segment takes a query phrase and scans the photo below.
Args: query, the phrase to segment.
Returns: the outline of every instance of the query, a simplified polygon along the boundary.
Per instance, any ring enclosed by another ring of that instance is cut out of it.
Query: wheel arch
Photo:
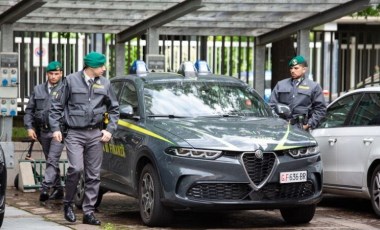
[[[143,169],[147,164],[151,164],[156,171],[158,176],[159,181],[162,185],[161,180],[161,175],[159,171],[157,168],[156,162],[153,156],[153,152],[148,149],[144,149],[139,152],[139,154],[140,156],[136,163],[136,168],[134,178],[134,182],[136,186],[136,191],[138,192],[139,187],[138,184],[139,179]]]
[[[370,187],[372,175],[375,169],[379,164],[380,166],[380,159],[375,159],[377,160],[373,161],[368,169],[366,181],[367,183],[367,188],[369,188]]]

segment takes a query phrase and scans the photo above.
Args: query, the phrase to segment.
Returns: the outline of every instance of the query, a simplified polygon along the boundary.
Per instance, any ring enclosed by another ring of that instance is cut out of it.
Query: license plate
[[[286,183],[290,183],[303,182],[307,181],[307,171],[296,171],[292,172],[281,172],[280,175],[280,182],[281,184]]]

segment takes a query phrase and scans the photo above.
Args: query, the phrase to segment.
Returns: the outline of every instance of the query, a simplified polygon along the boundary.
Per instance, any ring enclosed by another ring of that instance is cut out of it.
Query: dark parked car
[[[5,202],[6,196],[7,178],[7,168],[4,153],[0,146],[0,226],[1,228],[4,219],[5,211]]]
[[[317,202],[321,200],[322,180],[322,165],[317,142],[309,133],[299,129],[274,115],[269,107],[259,95],[245,83],[232,77],[220,76],[209,73],[196,73],[190,66],[190,70],[184,69],[181,74],[171,73],[144,73],[112,78],[111,83],[117,94],[120,105],[120,115],[119,126],[110,143],[104,145],[104,151],[101,178],[101,192],[112,191],[135,197],[139,200],[140,214],[144,223],[149,226],[161,226],[170,223],[174,210],[195,210],[280,209],[283,219],[289,223],[307,223],[313,218]],[[82,183],[78,191],[79,201],[83,190]],[[98,205],[103,195],[99,195]]]
[[[324,170],[324,192],[337,194],[354,197],[358,197],[370,199],[375,213],[380,217],[380,87],[373,87],[354,90],[345,94],[334,101],[327,108],[327,112],[326,116],[317,129],[313,130],[312,134],[317,140],[320,147]]]

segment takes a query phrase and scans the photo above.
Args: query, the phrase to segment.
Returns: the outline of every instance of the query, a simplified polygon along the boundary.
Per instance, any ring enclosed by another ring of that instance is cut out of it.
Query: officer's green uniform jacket
[[[305,78],[294,88],[293,85],[292,78],[288,78],[278,82],[274,88],[271,95],[270,100],[270,104],[273,105],[280,103],[285,104],[289,106],[292,113],[293,118],[297,115],[307,115],[307,122],[311,128],[315,128],[319,123],[326,113],[326,102],[325,102],[322,89],[319,84],[309,79]]]

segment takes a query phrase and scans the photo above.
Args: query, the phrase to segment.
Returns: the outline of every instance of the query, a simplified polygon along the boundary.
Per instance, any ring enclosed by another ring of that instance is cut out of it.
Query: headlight
[[[171,148],[166,150],[166,153],[177,156],[184,157],[196,158],[209,159],[215,159],[219,157],[222,153],[222,151],[210,150],[199,149],[179,148]]]
[[[313,147],[309,147],[293,149],[286,150],[292,157],[297,158],[305,157],[317,154],[319,153],[319,146],[311,146]]]

